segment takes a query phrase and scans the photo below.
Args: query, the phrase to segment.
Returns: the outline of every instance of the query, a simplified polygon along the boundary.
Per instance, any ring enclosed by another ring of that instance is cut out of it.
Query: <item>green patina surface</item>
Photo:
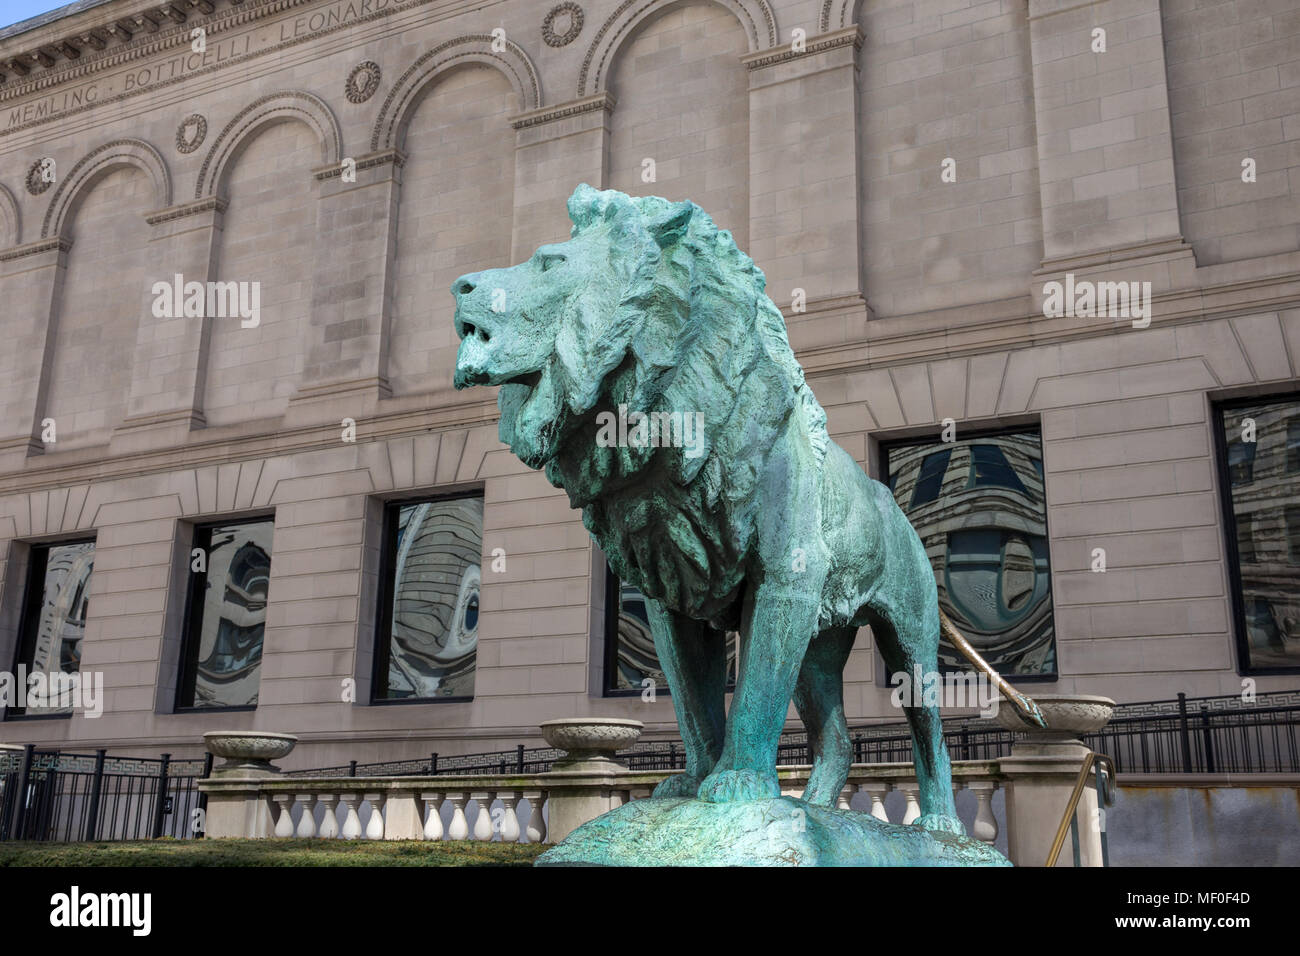
[[[811,805],[789,797],[720,804],[685,798],[669,798],[635,801],[589,822],[537,859],[538,866],[577,865],[642,866],[1010,866],[1004,857],[994,849],[972,838],[918,827],[883,823],[864,813]]]
[[[940,628],[935,577],[921,543],[887,488],[870,478],[827,434],[826,418],[789,346],[783,316],[765,293],[765,275],[697,205],[578,186],[567,205],[573,226],[569,241],[543,246],[524,264],[461,276],[452,286],[460,344],[454,384],[500,386],[500,438],[527,464],[565,492],[617,573],[645,594],[657,653],[668,680],[686,755],[686,772],[661,783],[654,795],[722,804],[777,798],[776,747],[791,700],[807,728],[814,761],[805,798],[812,806],[830,808],[847,780],[852,754],[844,713],[841,676],[859,626],[870,625],[890,673],[936,670]],[[937,707],[905,708],[914,739],[923,828],[960,834]],[[732,707],[725,711],[725,631],[740,630],[745,648]],[[844,829],[844,839],[881,841],[880,831],[865,823]],[[848,820],[832,814],[823,821],[829,834]]]

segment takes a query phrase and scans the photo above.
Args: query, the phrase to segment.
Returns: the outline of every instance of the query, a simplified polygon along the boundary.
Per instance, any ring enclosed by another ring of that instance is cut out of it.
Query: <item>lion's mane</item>
[[[825,413],[810,389],[789,345],[783,316],[765,293],[765,275],[700,206],[581,187],[568,204],[575,236],[601,219],[621,218],[611,240],[643,258],[633,283],[597,343],[584,343],[580,356],[561,369],[577,422],[546,471],[551,482],[565,489],[618,574],[670,608],[730,626],[756,526],[759,476],[769,453],[794,416],[795,432],[816,468],[821,468],[829,442]],[[631,411],[703,414],[702,452],[693,458],[677,447],[600,447],[595,441],[596,417],[623,404]],[[610,369],[599,383],[583,379],[602,364]]]

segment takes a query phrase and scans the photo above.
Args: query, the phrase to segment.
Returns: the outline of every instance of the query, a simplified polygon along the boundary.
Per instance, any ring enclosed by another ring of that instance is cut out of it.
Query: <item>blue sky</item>
[[[74,0],[0,0],[0,28],[16,23],[68,4]]]

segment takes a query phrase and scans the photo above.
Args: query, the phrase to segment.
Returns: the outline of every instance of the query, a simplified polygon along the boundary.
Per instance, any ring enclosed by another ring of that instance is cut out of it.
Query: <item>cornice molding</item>
[[[799,60],[846,46],[852,46],[855,51],[860,50],[864,41],[864,35],[856,24],[845,28],[807,39],[804,50],[797,52],[792,49],[793,44],[745,55],[740,58],[742,63],[751,71]]]
[[[0,251],[0,261],[8,261],[51,251],[68,252],[72,246],[72,239],[65,236],[56,236],[42,239]]]
[[[408,156],[403,150],[393,148],[378,151],[355,158],[355,169],[359,171],[391,164],[399,168],[404,167]],[[339,162],[318,167],[312,170],[313,177],[319,181],[341,177],[343,170],[343,163]]]
[[[226,198],[214,196],[210,196],[199,200],[195,200],[175,205],[146,214],[146,222],[151,225],[156,225],[198,214],[214,211],[222,213],[226,210],[229,204]]]
[[[28,72],[27,78],[17,82],[0,83],[0,102],[42,90],[178,46],[188,46],[191,42],[190,31],[200,26],[210,35],[316,0],[273,0],[260,4],[253,0],[216,0],[229,4],[224,14],[215,12],[150,32],[141,24],[134,24],[135,17],[146,17],[146,11],[155,10],[151,5],[132,13],[115,14],[98,27],[80,29],[69,34],[66,40],[38,44],[34,49],[45,50],[68,47],[78,49],[78,55],[70,56],[64,51],[65,60],[53,62],[38,74]],[[0,72],[15,59],[31,58],[31,53],[3,54]],[[103,44],[102,48],[85,38],[89,34]],[[79,49],[81,43],[99,52],[93,53]],[[116,42],[104,40],[103,34],[111,35]],[[127,32],[126,23],[133,23],[133,29]]]
[[[191,42],[190,30],[199,25],[205,29],[209,48],[230,38],[235,28],[249,26],[294,8],[330,4],[331,0],[216,0],[214,2],[234,4],[226,10],[158,29],[155,33],[132,32],[131,36],[97,54],[86,52],[67,62],[56,62],[49,69],[19,63],[26,72],[21,82],[0,82],[0,110],[13,100],[44,92],[53,93],[57,87],[74,80],[90,81],[97,74],[157,54],[181,55]],[[175,84],[326,37],[337,32],[433,4],[448,8],[447,17],[465,12],[468,6],[447,0],[390,0],[389,6],[257,49],[240,52],[219,61],[146,85],[108,95],[20,123],[0,131],[1,137],[132,97],[163,89]],[[11,61],[23,59],[15,54],[0,55],[0,74],[12,74]],[[111,23],[126,23],[129,18],[125,13]],[[41,49],[54,45],[40,44]]]
[[[511,126],[517,130],[545,124],[569,117],[590,112],[602,111],[611,112],[616,104],[616,98],[608,90],[594,95],[521,113],[510,117]]]

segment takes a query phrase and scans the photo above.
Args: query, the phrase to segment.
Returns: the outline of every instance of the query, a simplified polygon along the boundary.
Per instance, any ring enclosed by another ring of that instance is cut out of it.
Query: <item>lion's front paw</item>
[[[775,774],[765,774],[754,770],[742,769],[740,770],[721,770],[713,772],[699,785],[698,798],[703,801],[718,803],[739,802],[780,796],[780,788]]]
[[[960,820],[955,817],[944,814],[925,814],[916,819],[912,824],[929,830],[952,833],[958,835],[965,835],[964,827]]]
[[[696,797],[700,784],[698,777],[682,773],[667,778],[657,785],[652,794],[653,798],[679,797],[692,798]]]

